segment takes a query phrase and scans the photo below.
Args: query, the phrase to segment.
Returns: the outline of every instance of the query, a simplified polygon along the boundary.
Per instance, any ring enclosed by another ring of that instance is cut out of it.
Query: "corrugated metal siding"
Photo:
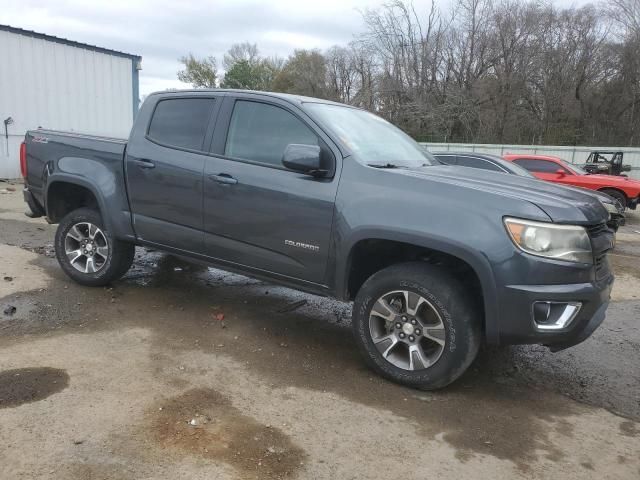
[[[0,140],[0,178],[13,178],[19,176],[18,148],[26,130],[39,127],[127,138],[133,120],[132,63],[130,59],[28,36],[0,30],[0,128],[2,132]],[[2,121],[11,115],[14,122],[9,128],[8,156]]]
[[[579,146],[575,147],[564,146],[516,145],[478,144],[442,143],[422,143],[429,151],[473,151],[492,154],[501,155],[509,153],[524,154],[535,154],[557,156],[571,163],[581,164],[585,163],[590,153],[597,150],[602,151],[620,151],[624,152],[623,164],[628,164],[632,166],[632,171],[626,174],[631,177],[640,179],[640,148],[600,147]]]

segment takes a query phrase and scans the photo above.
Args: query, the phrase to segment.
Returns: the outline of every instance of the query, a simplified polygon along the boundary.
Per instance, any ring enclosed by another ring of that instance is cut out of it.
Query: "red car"
[[[532,173],[535,177],[556,183],[586,188],[603,192],[618,200],[624,207],[635,209],[640,199],[640,181],[621,176],[589,174],[579,167],[554,156],[515,154],[505,154],[504,159],[519,165]]]

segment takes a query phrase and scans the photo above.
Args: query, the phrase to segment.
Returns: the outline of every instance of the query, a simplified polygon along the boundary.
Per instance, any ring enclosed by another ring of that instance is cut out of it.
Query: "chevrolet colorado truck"
[[[133,263],[135,245],[146,246],[315,294],[354,302],[352,322],[356,345],[370,367],[390,380],[421,389],[438,389],[457,379],[473,361],[482,342],[493,344],[544,344],[557,351],[585,340],[604,320],[613,281],[606,254],[613,246],[613,232],[607,228],[608,213],[599,200],[578,191],[525,178],[443,165],[397,128],[372,113],[330,101],[282,94],[217,89],[161,92],[149,95],[140,109],[128,140],[38,129],[27,133],[21,148],[21,168],[25,179],[24,196],[32,216],[46,215],[48,222],[59,223],[55,239],[56,257],[65,273],[83,286],[101,286],[122,277]]]

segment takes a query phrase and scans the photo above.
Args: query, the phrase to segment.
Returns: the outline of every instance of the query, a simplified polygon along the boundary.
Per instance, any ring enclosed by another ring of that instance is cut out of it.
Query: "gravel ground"
[[[618,276],[606,322],[585,343],[554,355],[542,347],[485,348],[471,369],[458,382],[441,392],[423,393],[386,382],[368,371],[354,350],[350,327],[351,305],[288,290],[278,286],[194,264],[147,249],[138,249],[135,265],[124,279],[107,288],[83,288],[66,278],[51,255],[54,226],[24,216],[19,185],[0,184],[0,463],[0,478],[107,479],[173,478],[195,479],[306,478],[498,478],[640,478],[640,214],[634,214],[620,232],[612,262]],[[8,305],[15,307],[15,313],[2,314]]]

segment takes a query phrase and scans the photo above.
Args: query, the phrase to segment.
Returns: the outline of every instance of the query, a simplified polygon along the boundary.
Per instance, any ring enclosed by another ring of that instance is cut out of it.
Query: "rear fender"
[[[105,227],[117,238],[124,240],[133,241],[135,237],[131,223],[131,218],[126,198],[126,192],[123,185],[119,186],[116,178],[103,175],[107,167],[101,166],[92,173],[91,177],[67,171],[62,172],[58,170],[48,175],[45,191],[45,207],[48,218],[50,213],[48,205],[51,188],[55,185],[64,182],[82,187],[90,191],[96,199]],[[99,162],[93,162],[95,167],[99,167]],[[78,159],[86,162],[86,159]]]

